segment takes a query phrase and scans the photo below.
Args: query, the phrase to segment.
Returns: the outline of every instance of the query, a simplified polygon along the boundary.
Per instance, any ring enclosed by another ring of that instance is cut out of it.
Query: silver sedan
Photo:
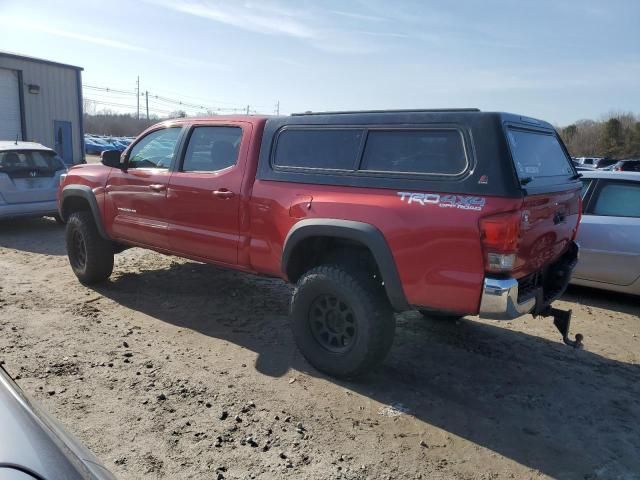
[[[583,215],[577,239],[581,247],[579,260],[570,283],[630,294],[640,295],[640,173],[630,172],[582,171],[583,189]]]

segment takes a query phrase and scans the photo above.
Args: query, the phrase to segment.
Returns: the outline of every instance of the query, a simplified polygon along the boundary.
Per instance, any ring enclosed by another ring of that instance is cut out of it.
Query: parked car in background
[[[619,161],[612,166],[612,171],[633,172],[640,172],[640,159],[628,159]]]
[[[62,176],[66,172],[66,168],[62,160],[55,151],[38,143],[4,141],[0,143],[0,219],[16,217],[33,216],[50,216],[60,219],[57,215],[56,192]]]
[[[0,480],[53,480],[57,479],[76,480],[114,480],[115,478],[99,461],[92,453],[52,418],[28,399],[2,366],[0,368]]]
[[[594,165],[596,169],[604,169],[612,166],[618,162],[618,160],[607,158],[602,158],[598,160],[597,160]]]
[[[124,146],[100,137],[87,135],[85,138],[85,152],[89,154],[100,155],[104,151],[112,150],[116,150],[122,152],[126,147]]]
[[[595,168],[598,161],[604,159],[601,157],[576,157],[574,160],[577,164],[582,166]]]
[[[85,153],[92,155],[100,155],[104,149],[104,145],[99,144],[94,141],[93,139],[89,138],[85,138]]]
[[[580,259],[573,273],[571,283],[631,294],[640,295],[640,173],[594,171],[583,173],[583,214],[577,239],[581,247]]]
[[[116,138],[110,138],[105,140],[113,147],[114,151],[115,150],[122,152],[126,149],[127,145],[126,145]]]
[[[605,157],[572,157],[572,161],[577,170],[586,170],[605,169],[609,169],[619,161]]]

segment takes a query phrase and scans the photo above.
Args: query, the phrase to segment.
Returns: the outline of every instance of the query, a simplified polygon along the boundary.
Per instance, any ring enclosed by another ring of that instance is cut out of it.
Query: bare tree
[[[588,120],[581,120],[564,128],[559,128],[558,130],[572,156],[608,156],[615,158],[640,157],[640,118],[629,112],[612,112],[601,117],[600,121]]]

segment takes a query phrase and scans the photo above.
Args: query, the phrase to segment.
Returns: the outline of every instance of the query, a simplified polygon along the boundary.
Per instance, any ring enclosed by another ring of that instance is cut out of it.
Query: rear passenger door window
[[[239,147],[242,136],[242,129],[238,127],[216,126],[204,126],[200,127],[195,127],[190,137],[182,168],[183,172],[216,172],[230,167],[236,164],[238,156]]]
[[[613,182],[609,181],[603,183],[597,195],[592,211],[592,215],[623,217],[629,217],[640,218],[640,183],[630,182]]]
[[[433,129],[429,130],[369,130],[360,170],[386,172],[439,175],[458,175],[464,172],[468,165],[461,133],[454,129]]]

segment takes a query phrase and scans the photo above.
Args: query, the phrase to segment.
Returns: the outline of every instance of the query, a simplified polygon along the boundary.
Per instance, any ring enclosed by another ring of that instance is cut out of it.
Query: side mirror
[[[106,166],[116,168],[122,169],[124,166],[124,164],[120,162],[121,153],[115,150],[106,150],[101,153],[101,163]]]

